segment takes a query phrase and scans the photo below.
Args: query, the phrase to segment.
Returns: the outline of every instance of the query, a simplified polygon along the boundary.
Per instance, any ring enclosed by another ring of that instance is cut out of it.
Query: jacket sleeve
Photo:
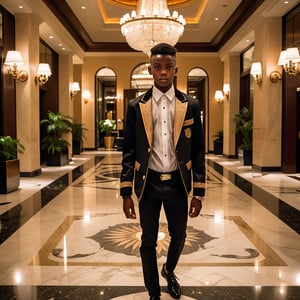
[[[192,164],[193,186],[193,195],[201,196],[205,196],[205,176],[206,171],[205,166],[205,148],[204,141],[202,124],[200,114],[200,108],[198,100],[193,99],[192,104],[192,109],[194,117],[194,125],[192,139]]]
[[[122,168],[120,180],[120,192],[121,196],[125,196],[132,195],[134,175],[134,165],[136,158],[136,99],[134,99],[129,101],[126,118],[125,125],[124,140],[123,153],[122,164]]]

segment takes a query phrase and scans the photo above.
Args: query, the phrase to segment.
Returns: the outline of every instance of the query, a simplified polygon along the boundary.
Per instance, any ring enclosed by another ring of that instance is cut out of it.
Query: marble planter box
[[[47,166],[60,166],[64,165],[68,163],[68,148],[64,149],[63,150],[61,153],[57,153],[53,155],[49,154],[47,156]]]
[[[14,191],[18,189],[19,188],[20,178],[20,164],[19,159],[14,159],[16,160],[0,161],[0,194],[6,194]]]

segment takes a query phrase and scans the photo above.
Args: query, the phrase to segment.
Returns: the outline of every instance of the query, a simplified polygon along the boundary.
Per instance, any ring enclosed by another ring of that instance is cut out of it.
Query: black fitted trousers
[[[187,225],[188,205],[187,196],[183,186],[179,171],[175,172],[171,180],[161,181],[158,172],[149,171],[144,192],[139,204],[140,223],[142,228],[142,238],[140,250],[145,285],[150,296],[160,296],[160,289],[156,250],[159,226],[159,222],[161,207],[163,206],[167,221],[170,238],[170,242],[167,255],[166,267],[169,272],[173,272],[176,266],[184,246]]]

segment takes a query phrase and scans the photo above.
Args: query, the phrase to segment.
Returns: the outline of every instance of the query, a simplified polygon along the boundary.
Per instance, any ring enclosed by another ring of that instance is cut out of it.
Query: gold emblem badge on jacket
[[[184,129],[184,130],[186,138],[189,138],[187,139],[191,138],[192,132],[190,128],[188,128]]]

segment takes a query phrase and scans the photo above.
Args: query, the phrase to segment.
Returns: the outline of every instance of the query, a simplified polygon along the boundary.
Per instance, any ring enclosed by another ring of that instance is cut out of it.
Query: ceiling
[[[14,14],[23,13],[35,13],[40,21],[40,36],[53,48],[59,53],[63,51],[75,53],[100,52],[114,52],[133,51],[127,44],[125,39],[121,34],[119,22],[120,18],[126,13],[136,9],[136,1],[124,0],[0,0],[0,4]],[[188,52],[218,52],[240,27],[262,7],[264,7],[262,14],[267,17],[281,17],[298,4],[300,0],[178,0],[168,0],[168,7],[170,11],[176,10],[183,15],[187,22],[184,33],[176,47],[179,51]],[[247,43],[253,42],[254,35],[249,34]]]

